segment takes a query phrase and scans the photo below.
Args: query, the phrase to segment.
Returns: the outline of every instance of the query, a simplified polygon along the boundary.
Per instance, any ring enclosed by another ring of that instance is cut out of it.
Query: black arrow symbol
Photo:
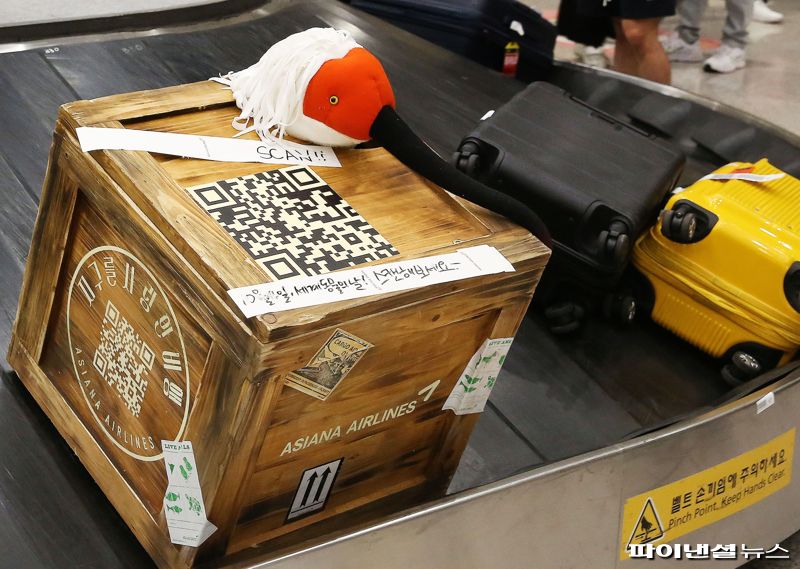
[[[322,475],[319,487],[315,496],[314,501],[315,503],[319,501],[321,497],[324,488],[326,484],[327,479],[332,472],[329,466]]]
[[[315,482],[317,478],[317,473],[313,472],[311,476],[309,477],[306,489],[304,494],[303,499],[300,505],[301,507],[305,506]]]

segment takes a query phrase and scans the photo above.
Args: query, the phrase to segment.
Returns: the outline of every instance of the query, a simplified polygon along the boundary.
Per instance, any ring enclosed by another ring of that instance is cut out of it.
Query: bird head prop
[[[233,127],[242,132],[255,132],[264,140],[290,136],[315,144],[338,147],[350,147],[372,140],[380,144],[409,168],[455,194],[507,217],[520,224],[549,245],[549,235],[544,224],[529,207],[516,199],[496,191],[467,176],[442,159],[419,138],[397,113],[394,93],[389,80],[379,60],[344,31],[327,28],[313,28],[292,35],[275,44],[251,67],[228,75],[221,81],[229,85],[241,114],[233,120]]]

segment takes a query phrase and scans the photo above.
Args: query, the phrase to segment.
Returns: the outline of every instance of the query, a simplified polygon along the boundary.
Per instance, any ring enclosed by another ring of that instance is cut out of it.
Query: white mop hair
[[[242,113],[232,121],[232,126],[243,134],[254,130],[263,141],[274,137],[283,138],[288,129],[303,116],[303,100],[309,82],[326,61],[344,57],[351,49],[360,47],[347,32],[330,28],[313,28],[291,35],[270,47],[257,63],[246,69],[228,75],[228,80],[237,105]]]

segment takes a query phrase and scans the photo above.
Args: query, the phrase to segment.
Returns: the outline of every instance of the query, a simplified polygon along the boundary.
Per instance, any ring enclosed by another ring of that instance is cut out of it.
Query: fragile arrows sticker
[[[318,512],[324,508],[344,458],[337,460],[309,469],[303,472],[286,519],[287,522]]]

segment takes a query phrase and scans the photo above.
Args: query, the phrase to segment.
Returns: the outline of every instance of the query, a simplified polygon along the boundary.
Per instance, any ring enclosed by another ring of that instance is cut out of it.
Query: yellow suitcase
[[[727,360],[722,374],[728,382],[734,384],[759,374],[762,370],[784,363],[793,357],[800,343],[800,180],[782,172],[763,159],[754,164],[742,163],[729,164],[672,196],[658,222],[639,239],[634,248],[633,263],[651,285],[652,317],[659,324],[712,355]]]

